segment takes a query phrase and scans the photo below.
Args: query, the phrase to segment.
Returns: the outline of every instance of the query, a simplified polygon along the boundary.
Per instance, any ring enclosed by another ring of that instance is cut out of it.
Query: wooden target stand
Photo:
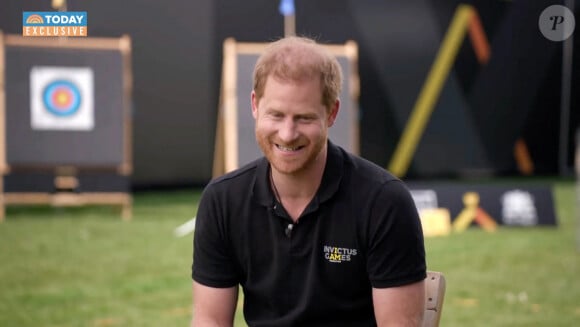
[[[131,133],[132,123],[130,117],[130,98],[132,91],[131,52],[131,41],[129,36],[123,36],[119,38],[68,38],[64,37],[58,38],[23,37],[19,35],[3,34],[0,30],[0,181],[0,223],[5,219],[5,207],[9,205],[47,205],[57,207],[76,207],[88,205],[100,205],[120,207],[122,220],[130,220],[132,216],[132,197],[128,187],[121,191],[83,191],[81,186],[83,173],[105,173],[128,179],[132,171],[132,146]],[[122,58],[122,121],[122,144],[123,152],[121,162],[115,165],[100,165],[52,164],[11,165],[7,157],[6,84],[5,76],[6,70],[6,49],[9,47],[55,49],[109,50],[118,51]],[[53,187],[51,192],[5,192],[4,177],[14,173],[39,172],[53,176]]]

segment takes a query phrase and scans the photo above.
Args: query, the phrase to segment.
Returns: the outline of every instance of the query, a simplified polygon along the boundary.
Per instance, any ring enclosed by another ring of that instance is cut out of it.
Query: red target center
[[[56,108],[66,108],[70,106],[73,98],[71,93],[69,92],[71,91],[66,88],[63,87],[56,89],[52,95],[52,100]]]

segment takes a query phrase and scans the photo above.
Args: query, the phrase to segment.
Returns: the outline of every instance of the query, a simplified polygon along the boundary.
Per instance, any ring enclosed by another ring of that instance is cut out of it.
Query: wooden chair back
[[[425,312],[424,316],[423,327],[435,327],[439,326],[440,319],[441,317],[446,287],[446,281],[444,275],[440,272],[428,271],[425,281]]]

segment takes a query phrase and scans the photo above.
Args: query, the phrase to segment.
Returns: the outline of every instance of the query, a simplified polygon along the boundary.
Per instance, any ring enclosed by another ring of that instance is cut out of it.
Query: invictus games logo
[[[333,263],[339,263],[351,261],[352,257],[357,256],[357,249],[345,248],[330,246],[325,245],[323,249],[325,259]]]
[[[70,36],[87,36],[87,12],[23,12],[23,26],[22,35],[25,36],[40,37],[55,36],[59,37]]]

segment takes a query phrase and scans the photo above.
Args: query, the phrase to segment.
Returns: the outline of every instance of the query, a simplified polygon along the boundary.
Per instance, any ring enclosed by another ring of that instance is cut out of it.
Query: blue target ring
[[[81,96],[80,91],[74,83],[66,80],[55,80],[46,86],[43,93],[43,101],[47,110],[54,115],[61,117],[65,117],[73,115],[79,110],[81,102]]]

